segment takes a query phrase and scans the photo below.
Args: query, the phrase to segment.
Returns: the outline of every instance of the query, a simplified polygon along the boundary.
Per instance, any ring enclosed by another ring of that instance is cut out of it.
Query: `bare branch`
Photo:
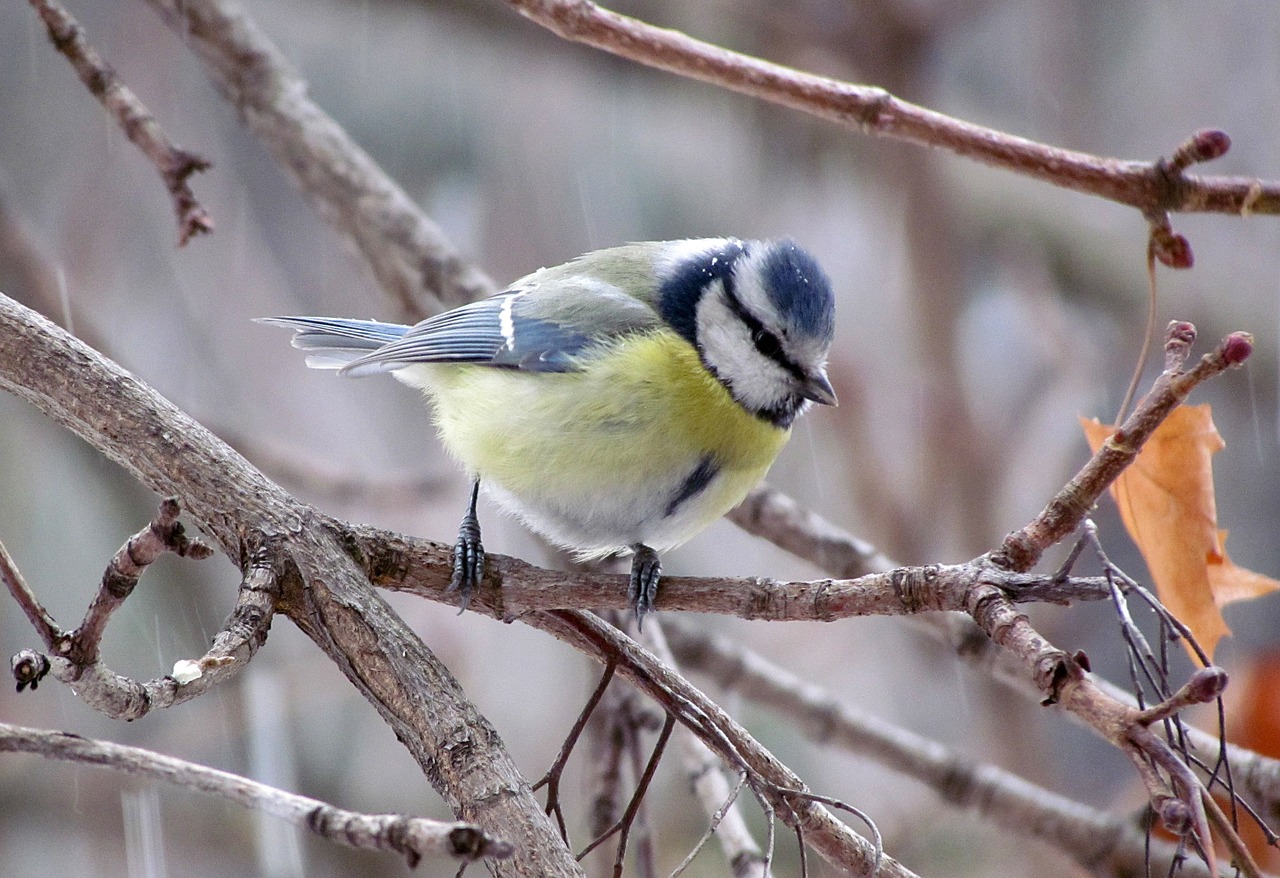
[[[705,743],[687,728],[681,728],[678,741],[683,753],[686,773],[695,794],[711,821],[708,833],[715,835],[735,878],[771,878],[770,865],[748,828],[736,800],[746,777],[741,774],[735,787],[730,787],[720,760]],[[679,669],[665,635],[665,627],[660,620],[654,619],[644,633],[645,642],[658,658],[674,669]],[[691,860],[701,846],[701,841],[675,873],[679,873]]]
[[[192,174],[210,168],[208,160],[173,143],[152,114],[88,42],[83,30],[71,15],[54,0],[29,0],[44,21],[53,45],[67,57],[84,84],[112,115],[128,139],[142,151],[156,168],[171,196],[178,223],[180,247],[196,235],[212,232],[213,223],[189,186],[188,179]]]
[[[957,657],[1026,697],[1044,698],[1044,693],[1025,675],[1022,664],[992,641],[967,617],[955,613],[946,615],[917,615],[911,618],[916,627],[954,647]],[[839,546],[839,529],[810,512],[770,519],[771,526],[751,531],[785,549],[834,542],[829,552],[800,549],[799,556],[814,562],[823,557],[836,559],[826,571],[837,574],[843,558],[856,558],[866,553],[866,546],[850,536],[848,545]],[[1226,752],[1238,792],[1266,812],[1280,808],[1280,762],[1228,742]],[[668,633],[680,644],[681,661],[718,677],[721,685],[738,689],[728,678],[741,672],[738,663],[751,667],[767,660],[735,643],[733,667],[711,672],[702,662],[726,645],[701,630],[692,630],[677,619],[666,621]],[[1185,723],[1182,730],[1192,750],[1207,753],[1217,751],[1222,744],[1217,737]],[[1131,707],[1140,707],[1132,694],[1098,677],[1095,683],[1109,698]],[[1187,357],[1175,344],[1167,353],[1167,367],[1174,368]],[[785,711],[788,716],[805,716],[794,705]],[[1088,726],[1087,719],[1070,713],[1070,719]],[[1071,566],[1069,562],[1054,578],[1064,578]],[[795,507],[795,501],[782,497],[784,507]],[[892,559],[884,559],[883,563],[894,566]]]
[[[392,814],[371,815],[348,811],[314,799],[290,793],[243,777],[143,749],[53,731],[27,728],[0,723],[0,751],[32,753],[46,758],[93,765],[174,785],[182,789],[211,795],[271,815],[328,840],[357,849],[391,851],[403,855],[412,868],[424,856],[448,857],[466,862],[484,858],[506,859],[514,852],[510,843],[488,835],[475,825]]]
[[[238,672],[265,640],[274,608],[274,575],[261,567],[251,568],[238,595],[236,606],[208,652],[198,660],[181,662],[182,669],[143,684],[115,674],[100,661],[100,644],[109,618],[134,589],[144,569],[165,551],[198,559],[208,557],[213,551],[201,542],[189,539],[178,521],[179,505],[172,497],[162,503],[160,512],[147,528],[130,538],[108,565],[102,583],[78,629],[65,633],[41,604],[0,545],[0,575],[53,656],[53,660],[27,649],[14,656],[10,663],[19,693],[29,685],[34,690],[47,672],[75,687],[78,695],[88,705],[112,717],[136,719],[156,708],[165,708],[190,700]]]
[[[27,400],[133,474],[143,484],[163,496],[180,496],[188,516],[245,571],[265,547],[282,591],[276,605],[328,654],[390,725],[456,815],[502,837],[521,837],[521,845],[499,874],[539,876],[581,875],[497,734],[440,660],[370,587],[367,575],[353,562],[342,527],[289,496],[215,436],[131,374],[28,308],[0,295],[0,388]]]
[[[598,683],[565,739],[554,761],[542,778],[530,786],[534,793],[543,786],[547,786],[546,812],[556,817],[562,839],[567,843],[568,839],[567,830],[560,801],[560,783],[569,758],[581,735],[601,701],[613,677],[616,666],[608,662]]]
[[[652,780],[674,727],[675,719],[668,713],[649,758],[639,775],[636,787],[621,817],[603,833],[598,836],[578,854],[578,859],[582,860],[593,850],[615,834],[619,834],[619,842],[615,855],[614,874],[615,878],[620,878],[629,838],[632,832],[632,828],[638,824],[637,818]]]
[[[226,96],[250,130],[259,137],[317,211],[364,258],[384,292],[394,300],[403,318],[413,322],[441,308],[459,305],[497,291],[492,281],[474,264],[462,259],[443,233],[350,137],[336,122],[307,97],[307,83],[238,5],[222,0],[149,0],[152,6],[202,61],[218,89]]]
[[[28,585],[7,550],[0,543],[0,577],[4,582],[6,587],[35,629],[47,648],[52,648],[61,631],[52,616],[48,612]],[[20,679],[20,691],[23,684]]]
[[[1056,544],[1078,527],[1103,492],[1136,457],[1145,442],[1173,409],[1182,403],[1193,389],[1205,380],[1243,363],[1252,352],[1252,335],[1240,332],[1227,335],[1215,350],[1207,354],[1190,370],[1180,368],[1195,337],[1195,328],[1191,324],[1174,321],[1169,324],[1166,340],[1167,366],[1148,395],[1123,424],[1031,523],[1007,536],[1001,548],[991,555],[991,563],[998,567],[1019,571],[1031,570],[1048,547]]]
[[[28,653],[21,666],[15,661],[13,670],[21,689],[26,684],[34,685],[50,669],[55,678],[74,687],[77,695],[85,704],[113,718],[137,719],[156,709],[171,707],[196,698],[240,672],[266,639],[278,593],[274,573],[262,566],[254,566],[246,576],[238,594],[235,607],[205,655],[198,659],[179,662],[173,673],[141,683],[116,674],[103,664],[97,655],[97,644],[94,640],[91,659],[77,633],[56,632],[50,647],[55,656],[44,662],[32,680],[31,663],[37,659]]]
[[[1243,215],[1280,213],[1280,182],[1236,177],[1192,177],[1181,173],[1190,160],[1203,161],[1223,153],[1180,147],[1172,160],[1152,162],[1122,161],[1058,148],[956,119],[896,98],[882,88],[848,83],[799,71],[705,43],[673,30],[661,29],[605,9],[587,0],[506,0],[516,11],[563,37],[654,67],[812,114],[843,126],[920,145],[942,148],[956,154],[1072,190],[1093,194],[1136,208],[1149,217],[1171,212],[1211,212]],[[1196,134],[1196,142],[1229,143],[1220,132]]]
[[[827,573],[842,579],[850,579],[873,573],[883,573],[898,566],[874,546],[849,534],[810,511],[802,508],[791,498],[767,485],[760,485],[726,517],[745,531],[765,539],[798,557],[814,564]]]
[[[1142,874],[1145,839],[1134,822],[1102,813],[1033,784],[996,766],[979,763],[935,742],[859,710],[825,690],[807,682],[726,638],[706,635],[677,619],[663,621],[671,646],[683,666],[706,675],[723,688],[769,708],[819,744],[872,756],[881,764],[921,781],[950,803],[976,811],[996,825],[1020,835],[1029,835],[1060,849],[1087,870],[1119,874]],[[1179,855],[1175,846],[1159,841],[1152,848],[1153,862],[1161,871]],[[1199,864],[1183,864],[1186,876],[1209,873]]]
[[[618,821],[622,812],[624,769],[624,757],[629,756],[633,773],[641,734],[646,729],[659,729],[664,717],[630,685],[615,678],[606,690],[599,706],[593,714],[587,728],[590,745],[583,767],[588,776],[585,797],[589,838],[599,837]],[[587,874],[594,876],[612,876],[614,858],[608,850],[598,849],[582,861]],[[616,613],[618,619],[624,618],[622,613]]]
[[[407,738],[399,674],[431,666],[432,679],[414,691],[445,691],[452,681],[429,653],[401,629],[395,617],[361,594],[345,590],[359,587],[342,572],[354,551],[369,575],[379,582],[448,581],[448,548],[342,527],[305,511],[200,427],[132,378],[55,327],[10,300],[0,299],[0,382],[70,426],[157,489],[189,496],[188,506],[203,513],[202,526],[238,557],[243,557],[246,527],[298,541],[294,557],[302,576],[288,582],[282,602],[301,627],[335,655],[361,655],[363,671],[352,679]],[[880,594],[841,593],[835,610],[915,612],[964,606],[993,638],[1017,654],[1043,691],[1083,716],[1122,750],[1135,744],[1123,731],[1134,726],[1131,714],[1101,696],[1069,657],[1045,643],[1007,599],[1008,570],[969,564],[967,574],[944,567],[895,572],[878,583]],[[733,767],[750,769],[749,782],[786,823],[801,828],[814,847],[836,863],[873,863],[876,854],[812,801],[791,792],[803,789],[798,781],[702,695],[648,657],[641,660],[630,642],[599,631],[591,619],[576,613],[533,613],[526,618],[602,659],[623,655],[633,664],[619,669],[694,730]],[[831,618],[830,582],[809,588],[809,618]],[[389,679],[369,672],[368,660],[386,647],[409,662],[392,661]],[[1217,355],[1223,363],[1247,351],[1247,341],[1236,335]],[[752,597],[743,609],[750,612],[758,582],[731,589]],[[1190,371],[1166,382],[1188,389]],[[780,591],[789,601],[804,595],[805,588]],[[415,752],[428,766],[437,767],[428,750]],[[474,807],[476,800],[460,794],[457,807]],[[423,564],[415,570],[410,562],[416,551]],[[347,557],[324,554],[340,546]],[[956,589],[938,594],[937,582]],[[787,599],[775,603],[785,618]],[[484,722],[473,715],[464,725]]]
[[[701,691],[619,631],[591,615],[575,611],[554,611],[531,614],[520,620],[547,632],[600,661],[617,660],[620,673],[708,744],[718,756],[732,766],[745,770],[756,794],[792,828],[803,830],[805,840],[826,860],[841,870],[867,874],[878,860],[875,846],[858,836],[813,799],[791,793],[805,790],[803,782]],[[908,876],[911,872],[888,856],[880,858],[880,877]]]
[[[1018,573],[968,564],[900,568],[848,580],[782,581],[766,578],[664,576],[655,605],[658,610],[714,613],[747,619],[781,621],[826,621],[868,615],[909,615],[934,611],[966,611],[967,590],[979,581],[998,585],[1014,601],[1046,601],[1109,600],[1111,591],[1103,577],[1072,577],[1062,582],[1051,574]],[[467,607],[501,619],[516,619],[537,611],[560,609],[627,610],[626,575],[547,570],[508,556],[488,554],[485,579]],[[359,545],[374,584],[391,590],[408,591],[435,601],[457,605],[457,594],[448,591],[451,550],[447,545],[393,534],[366,525],[347,525],[349,538]]]
[[[189,540],[179,520],[180,508],[176,498],[169,498],[162,502],[159,514],[148,526],[128,540],[111,560],[104,574],[100,587],[79,627],[49,647],[75,665],[87,665],[98,661],[101,640],[110,616],[129,597],[145,569],[166,551],[182,557],[191,557],[198,560],[211,557],[213,550],[198,540]]]

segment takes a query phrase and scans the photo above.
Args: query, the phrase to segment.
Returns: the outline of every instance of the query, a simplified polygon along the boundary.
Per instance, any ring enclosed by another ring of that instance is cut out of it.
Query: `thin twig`
[[[600,680],[567,735],[555,759],[544,776],[531,786],[531,790],[536,791],[546,784],[547,788],[546,812],[555,816],[563,840],[568,844],[568,834],[559,799],[560,780],[569,758],[578,740],[608,687],[616,668],[616,663],[607,663]]]
[[[61,633],[60,628],[22,576],[15,562],[0,542],[0,577],[4,582],[8,590],[35,629],[47,649],[52,649]]]
[[[444,307],[459,305],[495,292],[498,287],[474,264],[462,258],[443,233],[334,120],[308,97],[307,83],[239,5],[220,0],[149,0],[150,4],[203,63],[212,80],[238,111],[239,117],[264,144],[324,220],[361,253],[382,290],[394,300],[403,318],[413,322]]]
[[[0,723],[0,751],[32,753],[46,758],[93,765],[178,786],[185,790],[211,795],[272,815],[328,840],[357,849],[391,851],[401,854],[413,868],[422,856],[445,856],[468,861],[484,858],[503,859],[512,856],[512,844],[492,837],[476,825],[391,814],[374,815],[347,811],[321,801],[290,793],[240,776],[143,749],[54,731],[26,728]]]
[[[74,687],[77,695],[86,705],[112,718],[135,720],[156,709],[169,708],[196,698],[239,673],[265,641],[274,612],[278,589],[274,573],[265,566],[252,566],[242,582],[234,608],[207,652],[201,658],[178,661],[172,673],[144,682],[139,682],[115,673],[99,660],[87,665],[77,664],[58,655],[51,658],[53,677]]]
[[[736,782],[712,813],[706,830],[686,856],[671,873],[669,878],[678,878],[693,861],[712,837],[716,835],[726,815],[732,811],[746,781],[746,774],[738,774]],[[759,869],[751,870],[749,874],[766,876],[770,874],[764,859],[757,848]],[[686,743],[695,742],[714,760],[714,755],[694,736],[686,730],[682,736]],[[700,776],[695,776],[691,775],[691,781],[697,790],[699,797],[703,799]],[[751,868],[742,869],[731,859],[731,864],[735,876]],[[723,778],[716,763],[711,767],[716,777]]]
[[[802,507],[791,498],[768,485],[761,485],[749,493],[742,502],[725,516],[748,533],[765,538],[786,551],[815,565],[833,576],[843,579],[852,579],[868,574],[885,572],[898,566],[873,545],[850,534]]]
[[[706,634],[680,619],[662,621],[672,648],[685,668],[707,676],[719,686],[768,709],[786,720],[815,743],[868,756],[885,766],[926,784],[947,802],[976,811],[991,822],[1021,836],[1029,835],[1065,852],[1086,870],[1141,874],[1144,840],[1128,820],[1100,812],[1033,784],[997,766],[980,763],[920,735],[898,727],[856,708],[728,638]],[[1175,853],[1172,846],[1160,841],[1157,853],[1167,863]]]
[[[807,841],[826,859],[846,869],[868,870],[875,859],[874,847],[813,801],[791,804],[777,791],[802,789],[801,780],[774,757],[715,703],[643,648],[589,614],[572,611],[555,611],[530,615],[521,620],[550,633],[603,662],[616,656],[619,673],[683,724],[697,731],[719,756],[735,768],[742,767],[749,775],[748,783],[763,797],[766,813],[781,806],[783,820],[790,825],[803,824]],[[881,868],[882,878],[912,874],[886,855]]]
[[[1156,329],[1157,308],[1156,246],[1154,236],[1147,247],[1147,267],[1148,289],[1146,317],[1141,344],[1132,375],[1112,423],[1120,423],[1126,415],[1139,386]]]
[[[812,114],[846,127],[906,142],[945,149],[956,154],[1066,188],[1096,195],[1137,208],[1150,217],[1169,212],[1214,212],[1241,215],[1280,212],[1280,182],[1234,177],[1192,177],[1182,173],[1189,163],[1187,143],[1177,148],[1173,158],[1154,162],[1121,161],[1058,148],[970,123],[901,100],[882,88],[849,83],[810,74],[711,45],[674,30],[661,29],[605,9],[587,0],[506,0],[518,12],[564,38],[651,66]],[[1216,143],[1219,151],[1204,150],[1194,155],[1201,162],[1222,155],[1230,141],[1220,132],[1199,132],[1188,143]]]
[[[213,222],[190,188],[187,180],[192,174],[210,168],[209,160],[174,144],[148,109],[88,42],[82,28],[69,13],[54,0],[28,0],[43,19],[55,48],[66,56],[87,88],[113,116],[128,139],[140,149],[157,169],[172,199],[179,229],[178,246],[185,245],[192,237],[213,231]]]
[[[1001,548],[990,556],[991,563],[997,567],[1018,571],[1030,571],[1046,549],[1062,540],[1078,526],[1104,491],[1135,458],[1148,438],[1172,411],[1202,382],[1244,362],[1252,352],[1252,335],[1237,331],[1225,337],[1215,350],[1207,354],[1190,370],[1183,371],[1180,366],[1163,372],[1148,395],[1128,419],[1108,439],[1097,452],[1031,523],[1006,537]],[[1166,349],[1180,349],[1187,344],[1187,336],[1194,338],[1194,327],[1186,323],[1172,322],[1166,337]]]
[[[646,766],[638,780],[636,788],[622,816],[610,828],[593,840],[576,856],[580,862],[593,850],[613,835],[621,831],[622,834],[615,860],[615,874],[620,872],[620,865],[625,855],[626,841],[629,830],[650,783],[674,726],[674,718],[668,715]]]
[[[72,632],[59,639],[52,649],[74,665],[88,665],[98,661],[102,635],[111,616],[130,595],[147,567],[166,552],[202,561],[213,554],[212,548],[200,541],[188,538],[179,519],[180,507],[176,497],[162,501],[159,512],[149,525],[127,541],[110,561],[102,578],[101,584],[80,625]]]
[[[709,834],[719,828],[717,837],[726,859],[732,866],[735,878],[768,878],[770,873],[759,846],[751,835],[741,811],[734,803],[747,775],[740,768],[737,785],[731,792],[720,761],[707,745],[685,727],[679,739],[687,773],[694,792],[710,817]],[[654,619],[644,633],[644,641],[658,658],[674,669],[680,669],[666,638],[666,620]],[[702,846],[701,840],[677,872],[682,870]]]
[[[636,878],[657,878],[654,845],[654,830],[650,816],[650,803],[647,791],[662,755],[665,751],[674,730],[674,718],[665,716],[656,746],[646,761],[644,753],[644,737],[641,733],[644,722],[644,702],[639,698],[623,701],[627,717],[626,755],[630,758],[631,775],[639,780],[633,801],[635,811],[620,836],[614,859],[613,878],[622,878],[627,851],[631,850],[633,869]],[[639,787],[643,785],[647,793],[640,795]],[[671,726],[670,732],[665,728],[669,722]]]
[[[265,640],[278,596],[276,576],[262,552],[249,563],[234,608],[206,654],[199,659],[178,661],[173,673],[142,683],[114,674],[100,659],[100,643],[110,616],[130,594],[147,566],[166,551],[198,559],[209,557],[213,550],[198,540],[188,538],[178,518],[181,511],[176,498],[163,500],[159,513],[149,526],[130,538],[109,563],[101,584],[79,628],[65,633],[43,607],[21,577],[8,554],[0,545],[0,575],[52,654],[51,658],[30,650],[22,650],[11,659],[11,669],[20,692],[29,685],[34,690],[47,673],[72,686],[85,704],[113,718],[137,719],[156,708],[169,707],[190,700],[239,672]]]
[[[600,706],[594,713],[588,728],[591,746],[585,767],[589,774],[587,783],[588,835],[593,838],[603,834],[620,817],[623,780],[623,756],[628,740],[635,732],[628,729],[632,713],[628,708],[628,703],[639,694],[632,688],[616,680],[607,690]],[[602,852],[597,852],[597,856],[584,865],[588,874],[598,876],[612,872],[612,860],[605,862]]]

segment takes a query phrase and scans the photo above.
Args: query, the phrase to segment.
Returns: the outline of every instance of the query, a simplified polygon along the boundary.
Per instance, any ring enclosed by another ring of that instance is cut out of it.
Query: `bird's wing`
[[[418,323],[402,336],[350,362],[343,369],[344,374],[357,375],[394,370],[417,363],[468,363],[546,372],[575,371],[577,355],[590,346],[654,326],[661,320],[652,308],[615,287],[584,278],[558,282],[553,286],[533,283],[452,310]]]

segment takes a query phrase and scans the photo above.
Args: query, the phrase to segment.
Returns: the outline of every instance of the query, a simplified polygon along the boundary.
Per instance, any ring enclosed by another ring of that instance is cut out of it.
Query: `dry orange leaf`
[[[1210,405],[1178,407],[1155,431],[1134,462],[1110,488],[1128,532],[1146,561],[1162,603],[1187,626],[1211,658],[1220,638],[1231,633],[1219,610],[1228,603],[1258,597],[1280,588],[1280,582],[1234,565],[1225,552],[1226,533],[1217,527],[1211,456],[1226,446],[1212,422]],[[1081,418],[1081,423],[1091,448],[1096,453],[1115,428]]]

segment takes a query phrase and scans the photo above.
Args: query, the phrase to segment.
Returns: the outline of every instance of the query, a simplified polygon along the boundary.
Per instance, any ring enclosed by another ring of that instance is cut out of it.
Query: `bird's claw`
[[[632,547],[634,554],[628,589],[628,602],[635,614],[638,628],[642,628],[644,616],[653,610],[661,571],[661,566],[657,552],[651,548],[641,544]]]

